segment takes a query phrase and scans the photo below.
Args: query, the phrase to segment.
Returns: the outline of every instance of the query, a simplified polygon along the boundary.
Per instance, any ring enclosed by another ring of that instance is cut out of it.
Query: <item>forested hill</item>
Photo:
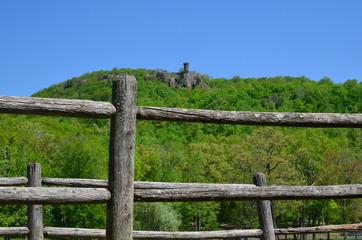
[[[317,82],[308,79],[304,77],[296,77],[248,78],[235,77],[231,79],[211,79],[206,75],[199,75],[210,88],[203,88],[196,85],[194,88],[170,87],[165,80],[160,77],[164,71],[137,69],[115,69],[111,71],[101,71],[89,73],[52,86],[37,93],[33,96],[43,97],[85,99],[104,101],[110,101],[112,79],[123,73],[127,73],[136,77],[138,84],[138,105],[177,107],[208,109],[215,109],[249,111],[322,112],[329,112],[352,113],[362,112],[362,83],[355,80],[348,80],[342,84],[335,84],[328,78],[324,78]]]
[[[137,121],[135,179],[141,181],[196,182],[217,183],[252,183],[252,173],[265,172],[269,184],[292,185],[317,185],[362,183],[362,129],[335,129],[239,126],[190,123],[177,123],[153,121]],[[328,77],[316,82],[303,77],[291,77],[212,79],[208,75],[191,74],[169,73],[160,70],[130,69],[116,69],[89,73],[52,86],[33,95],[37,97],[65,98],[110,101],[112,80],[124,72],[136,76],[138,85],[137,106],[154,106],[247,111],[315,112],[362,113],[362,83],[355,80],[349,80],[342,84],[334,84]],[[41,162],[44,177],[107,178],[109,131],[109,120],[0,115],[0,176],[25,176],[27,162]],[[145,230],[214,230],[222,228],[254,228],[258,226],[255,202],[210,202],[206,203],[157,203],[135,204],[135,228]],[[357,200],[322,200],[318,201],[275,201],[275,209],[277,224],[282,227],[301,224],[303,210],[306,224],[333,224],[358,222],[362,220],[362,203]],[[105,205],[82,206],[46,206],[45,222],[46,226],[105,228]],[[0,212],[0,226],[21,226],[25,224],[26,207],[1,207]],[[190,82],[183,82],[186,77]]]

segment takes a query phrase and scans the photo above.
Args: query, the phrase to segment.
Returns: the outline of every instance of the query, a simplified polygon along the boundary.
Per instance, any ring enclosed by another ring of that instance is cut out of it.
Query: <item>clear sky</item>
[[[362,81],[362,0],[171,0],[6,0],[0,0],[0,95],[28,96],[42,89],[88,72],[118,68],[135,68],[162,69],[172,72],[180,71],[183,62],[190,62],[190,69],[215,78],[239,76],[241,77],[304,76],[317,81],[326,76],[338,84],[352,78]]]

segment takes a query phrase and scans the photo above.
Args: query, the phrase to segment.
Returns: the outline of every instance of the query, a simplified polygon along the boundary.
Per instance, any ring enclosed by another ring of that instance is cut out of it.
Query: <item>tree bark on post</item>
[[[301,217],[301,221],[300,225],[301,227],[305,227],[305,200],[302,201]],[[301,240],[305,240],[306,238],[305,234],[301,234],[300,238]]]
[[[273,221],[273,227],[276,228],[277,228],[276,220],[274,210],[274,201],[270,201],[271,212]],[[279,240],[279,236],[277,235],[275,235],[276,240]]]
[[[259,219],[260,227],[263,232],[262,240],[276,240],[273,223],[273,218],[271,208],[271,204],[269,200],[264,200],[260,201],[257,201]],[[264,174],[262,173],[258,173],[254,174],[253,179],[255,185],[261,187],[267,186],[266,178]]]
[[[41,240],[44,238],[43,235],[43,206],[41,205],[29,205],[28,208],[28,227],[30,232],[29,233],[29,240]],[[41,165],[37,163],[29,163],[27,167],[28,185],[30,187],[41,187],[41,181],[42,183],[41,174]]]
[[[316,215],[317,217],[316,212],[316,207],[317,206],[313,205],[313,211],[312,216],[313,220],[311,221],[313,221],[312,225],[314,226],[312,227],[316,226]],[[313,233],[312,238],[314,240],[316,240],[316,233]]]
[[[134,76],[122,75],[119,78],[113,81],[112,103],[116,108],[116,113],[111,119],[111,130],[110,147],[108,185],[109,190],[112,196],[107,205],[107,228],[106,230],[107,240],[133,240],[133,215],[134,181],[134,163],[136,116],[137,111],[136,106],[136,80]]]

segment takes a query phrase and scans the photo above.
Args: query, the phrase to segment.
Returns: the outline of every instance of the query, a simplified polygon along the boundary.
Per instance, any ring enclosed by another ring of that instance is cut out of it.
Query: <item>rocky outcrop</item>
[[[196,86],[200,86],[202,88],[209,88],[209,87],[202,79],[200,75],[192,71],[188,71],[188,64],[184,64],[184,71],[179,72],[174,74],[166,72],[160,71],[157,72],[156,77],[160,79],[171,87],[177,87],[175,88],[181,87],[190,88],[194,89]]]
[[[107,79],[113,80],[117,80],[122,79],[122,74],[112,75],[114,74],[105,74],[107,75],[102,75],[98,77],[98,81],[109,80]]]
[[[176,74],[177,77],[175,83],[175,87],[191,87],[192,89],[196,87],[196,86],[200,86],[202,88],[209,88],[209,87],[202,79],[200,75],[194,72],[190,71],[189,72],[185,72],[179,73]]]
[[[170,73],[162,71],[158,71],[155,76],[163,82],[169,85],[170,86],[172,86],[175,81],[175,74]],[[172,82],[172,84],[169,83]]]
[[[72,88],[74,86],[79,86],[89,81],[89,79],[79,79],[75,78],[70,80],[69,80],[64,83],[63,88],[63,89]]]

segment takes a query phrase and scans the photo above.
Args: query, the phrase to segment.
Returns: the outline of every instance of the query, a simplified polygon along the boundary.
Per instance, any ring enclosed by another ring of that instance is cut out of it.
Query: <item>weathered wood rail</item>
[[[29,228],[27,227],[0,227],[0,236],[27,236],[30,232]]]
[[[301,113],[279,112],[254,112],[232,111],[210,110],[190,109],[155,107],[136,107],[136,117],[140,120],[157,120],[162,121],[185,122],[213,123],[218,124],[249,125],[278,126],[303,127],[344,128],[362,128],[362,114],[321,113]],[[50,98],[42,98],[20,97],[0,96],[0,113],[23,114],[53,116],[77,117],[82,118],[112,118],[117,112],[116,108],[110,103],[85,100],[54,99]]]
[[[24,185],[28,184],[28,178],[26,177],[15,177],[11,178],[0,178],[0,186],[13,186]]]
[[[0,113],[17,114],[37,115],[52,116],[77,117],[84,118],[111,118],[116,112],[115,106],[110,103],[85,100],[56,99],[50,98],[21,97],[8,96],[0,96]]]
[[[263,233],[261,230],[258,229],[254,230],[231,230],[217,231],[183,232],[175,232],[153,231],[133,231],[133,235],[134,239],[204,239],[227,238],[233,238],[256,237],[260,237]],[[106,238],[106,231],[102,229],[91,229],[57,228],[44,228],[44,235],[50,237],[73,237],[75,236],[85,238]]]
[[[153,202],[158,201],[166,202],[185,201],[229,201],[272,200],[291,200],[314,199],[330,199],[353,198],[362,198],[362,184],[357,184],[355,185],[315,186],[275,186],[253,187],[233,187],[217,188],[210,186],[209,188],[159,189],[135,189],[135,201]]]
[[[318,186],[265,186],[261,187],[251,184],[210,184],[188,183],[147,182],[146,182],[134,181],[134,201],[139,202],[175,202],[204,201],[240,201],[263,200],[276,200],[331,199],[358,198],[362,198],[362,184]],[[100,198],[100,202],[106,202],[109,198],[109,192],[105,191],[97,191],[97,188],[108,188],[108,180],[84,179],[42,178],[42,185],[75,187],[73,188],[55,188],[60,191],[57,194],[54,188],[45,188],[39,189],[15,188],[3,188],[2,186],[10,186],[9,181],[0,179],[0,205],[8,198],[9,203],[15,204],[14,199],[10,199],[7,195],[15,196],[16,193],[23,194],[22,199],[28,198],[33,203],[36,201],[31,199],[46,193],[49,196],[43,197],[43,201],[49,203],[51,198],[62,198],[57,201],[63,204],[69,204],[66,199],[72,198],[73,194],[79,194],[83,191],[88,192],[91,197],[90,201],[95,201]],[[17,185],[23,185],[27,182],[27,178],[20,178],[23,184],[18,183]],[[29,191],[36,194],[32,197]],[[81,196],[73,200],[76,202],[78,198],[84,198]],[[20,197],[17,203],[22,203]],[[67,196],[67,192],[71,192],[71,195]],[[7,194],[2,195],[3,191]]]
[[[342,185],[318,186],[263,186],[262,188],[252,184],[209,184],[187,183],[148,182],[138,182],[136,181],[134,185],[134,201],[147,202],[202,201],[224,201],[237,200],[241,201],[260,200],[291,200],[314,199],[329,199],[352,198],[362,198],[362,184]],[[107,187],[107,180],[75,179],[43,178],[43,185],[85,187]]]
[[[356,231],[361,231],[362,229],[362,223],[357,223],[359,224],[354,224],[334,225],[328,225],[312,227],[289,228],[278,228],[274,229],[276,234],[281,234],[279,235],[286,234],[299,234],[306,233],[304,234],[311,233],[322,233],[335,232]]]
[[[234,238],[261,237],[264,232],[258,228],[253,230],[235,230],[213,231],[189,232],[142,231],[133,231],[133,238],[136,239],[201,239]],[[330,225],[312,227],[296,228],[286,228],[282,229],[278,228],[273,229],[276,235],[295,234],[327,233],[354,231],[362,231],[362,223],[358,224]],[[83,238],[106,238],[106,230],[104,229],[71,228],[45,227],[43,233],[45,237]],[[26,227],[0,227],[0,236],[25,236],[29,234],[30,230]]]
[[[73,188],[51,188],[29,187],[0,187],[0,204],[84,204],[101,203],[105,203],[111,198],[111,193],[107,189]]]
[[[0,113],[89,118],[111,119],[111,133],[108,180],[41,178],[40,164],[30,164],[28,168],[28,177],[0,178],[0,204],[28,204],[28,227],[0,227],[0,236],[27,236],[29,240],[40,240],[45,237],[89,238],[105,238],[109,240],[154,239],[202,239],[258,237],[265,240],[274,240],[277,234],[290,234],[353,231],[362,230],[362,224],[339,225],[299,228],[276,229],[271,218],[270,200],[362,198],[362,184],[325,186],[267,186],[263,174],[255,174],[255,184],[213,184],[179,183],[134,182],[134,157],[136,120],[150,120],[223,124],[304,127],[347,128],[362,128],[362,114],[248,112],[203,110],[193,109],[146,107],[136,107],[136,80],[133,76],[124,75],[113,82],[112,103],[80,100],[22,97],[0,96]],[[151,202],[156,201],[226,201],[249,201],[258,200],[259,218],[261,229],[235,230],[203,232],[171,232],[133,231],[133,201]],[[68,204],[107,203],[107,229],[90,229],[43,227],[42,216],[42,204]],[[41,186],[62,186],[56,188]],[[17,187],[24,185],[28,187]]]
[[[209,110],[190,109],[172,108],[150,107],[139,107],[137,113],[137,118],[144,120],[159,120],[164,121],[187,122],[213,123],[218,124],[251,125],[276,126],[309,127],[315,127],[362,128],[362,114],[349,114],[327,113],[298,113],[276,112],[249,112],[231,111]]]

